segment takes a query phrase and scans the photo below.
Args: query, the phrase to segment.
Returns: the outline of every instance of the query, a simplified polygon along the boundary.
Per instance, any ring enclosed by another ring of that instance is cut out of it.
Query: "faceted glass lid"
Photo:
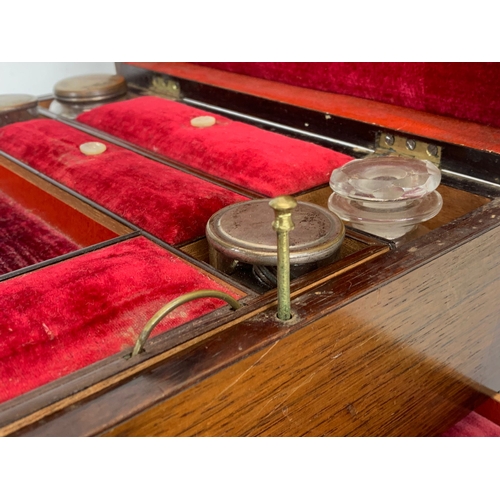
[[[119,75],[99,74],[86,75],[67,78],[58,82],[54,88],[54,93],[57,99],[61,101],[77,103],[82,102],[91,102],[105,100],[125,94],[127,91],[127,84],[123,76]]]
[[[351,161],[342,167],[333,171],[330,180],[330,186],[334,192],[346,198],[370,201],[401,201],[419,198],[433,192],[438,186],[441,180],[441,172],[435,165],[428,161],[415,159],[391,156],[369,158]]]

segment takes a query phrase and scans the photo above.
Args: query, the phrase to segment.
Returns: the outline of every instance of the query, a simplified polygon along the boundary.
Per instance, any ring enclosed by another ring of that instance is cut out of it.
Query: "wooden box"
[[[0,151],[2,193],[34,200],[25,193],[35,191],[50,224],[58,224],[74,239],[80,238],[87,254],[142,238],[206,276],[238,297],[243,306],[235,311],[226,305],[149,339],[144,352],[130,359],[131,341],[116,352],[0,403],[0,430],[3,435],[141,435],[284,436],[307,435],[361,436],[436,436],[495,394],[500,386],[500,368],[497,362],[500,348],[500,314],[495,301],[499,286],[500,188],[498,171],[500,131],[497,127],[414,109],[332,92],[274,81],[284,77],[274,74],[263,79],[196,64],[178,63],[119,63],[116,69],[128,82],[130,100],[149,94],[177,100],[185,104],[360,158],[380,148],[386,135],[395,136],[397,144],[414,141],[418,148],[432,146],[438,151],[443,180],[439,189],[444,201],[442,212],[407,239],[396,243],[348,228],[340,260],[291,281],[293,319],[284,323],[276,318],[276,290],[261,291],[215,270],[208,263],[207,241],[202,237],[170,244],[147,229],[10,154]],[[39,106],[39,114],[162,164],[171,164],[191,175],[193,170],[162,155],[48,111],[49,98]],[[4,283],[20,278],[27,279],[79,256],[77,252],[5,275]],[[324,184],[295,194],[298,199],[326,207],[331,188]],[[203,174],[204,179],[227,188],[225,181]],[[248,197],[260,197],[245,189],[238,192]]]

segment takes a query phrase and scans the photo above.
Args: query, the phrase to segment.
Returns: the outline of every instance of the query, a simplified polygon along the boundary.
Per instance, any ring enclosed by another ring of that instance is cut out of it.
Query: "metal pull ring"
[[[199,290],[182,295],[171,301],[155,313],[145,326],[137,340],[131,355],[133,357],[141,352],[145,343],[149,337],[152,331],[159,322],[168,314],[178,307],[189,301],[202,298],[217,298],[225,301],[235,310],[239,309],[241,305],[238,301],[226,293],[214,290]]]

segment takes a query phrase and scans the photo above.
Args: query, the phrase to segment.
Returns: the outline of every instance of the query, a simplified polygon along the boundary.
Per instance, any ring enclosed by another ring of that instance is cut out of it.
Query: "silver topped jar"
[[[84,75],[72,77],[59,81],[54,87],[54,93],[55,99],[50,105],[49,110],[54,113],[71,119],[75,118],[82,113],[106,103],[122,100],[127,95],[127,83],[123,76],[119,75],[99,74]]]
[[[29,120],[37,116],[37,109],[38,101],[36,97],[25,94],[5,94],[0,96],[0,126],[3,126],[12,123]]]
[[[227,274],[233,274],[240,264],[253,266],[252,273],[261,282],[269,287],[275,286],[275,268],[277,264],[277,236],[273,228],[274,214],[268,199],[262,199],[239,203],[223,208],[211,217],[207,224],[206,233],[209,249],[210,265]],[[290,261],[292,277],[296,277],[338,259],[345,232],[344,225],[337,216],[319,206],[304,202],[298,202],[292,216],[295,228],[290,233]]]

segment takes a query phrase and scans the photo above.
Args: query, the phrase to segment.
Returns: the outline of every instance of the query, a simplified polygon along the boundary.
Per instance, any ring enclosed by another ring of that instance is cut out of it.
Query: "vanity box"
[[[438,436],[472,411],[497,420],[500,382],[500,310],[496,303],[500,285],[500,69],[499,63],[116,63],[117,76],[103,80],[108,86],[87,78],[79,90],[78,79],[56,86],[57,95],[20,99],[0,102],[0,213],[2,241],[0,251],[0,435],[27,436]],[[330,175],[354,159],[396,157],[429,161],[442,174],[436,197],[443,200],[440,213],[404,233],[386,237],[363,226],[344,224],[329,209]],[[261,239],[260,218],[252,208],[262,206],[273,226],[268,200],[290,194],[300,204],[294,224],[307,241],[291,241],[291,256],[300,245],[302,260],[291,261],[291,319],[279,319],[273,250],[254,249]],[[322,237],[328,240],[328,254],[314,252],[324,248]],[[174,300],[170,314],[157,313]],[[250,207],[245,219],[239,207]]]

